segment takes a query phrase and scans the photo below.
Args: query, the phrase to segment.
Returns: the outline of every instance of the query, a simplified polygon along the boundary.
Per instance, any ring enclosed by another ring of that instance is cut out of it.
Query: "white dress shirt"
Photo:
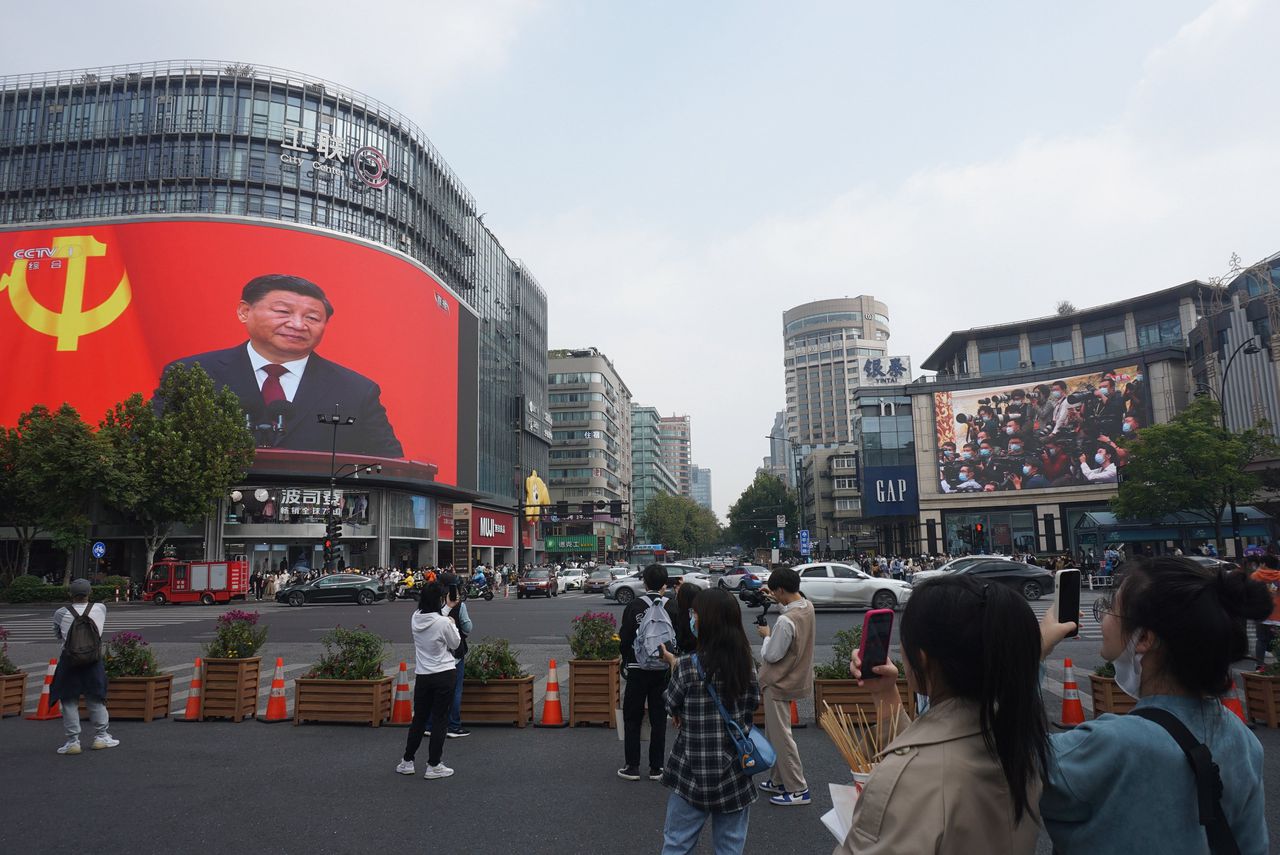
[[[280,363],[286,370],[279,379],[287,400],[292,402],[309,359],[309,354],[301,359]],[[260,355],[254,348],[251,341],[247,345],[248,356],[253,367],[256,381],[259,389],[261,390],[268,376],[263,367],[273,362]]]

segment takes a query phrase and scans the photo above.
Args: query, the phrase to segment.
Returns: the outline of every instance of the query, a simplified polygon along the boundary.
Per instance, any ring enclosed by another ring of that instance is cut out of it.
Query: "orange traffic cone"
[[[556,667],[556,661],[551,659],[549,665],[549,671],[543,708],[542,721],[535,724],[535,727],[546,728],[559,728],[568,726],[564,719],[561,705]]]
[[[287,710],[287,703],[285,694],[284,673],[282,658],[278,657],[277,659],[265,715],[257,716],[258,720],[267,723],[276,723],[291,720]]]
[[[40,699],[35,713],[26,716],[26,720],[48,720],[57,719],[62,717],[59,701],[51,701],[50,692],[57,664],[57,659],[50,659],[47,669]]]
[[[175,717],[173,721],[184,722],[192,722],[201,720],[202,696],[202,659],[197,656],[193,668],[193,672],[186,705],[183,717]]]
[[[406,662],[402,661],[399,667],[399,672],[395,688],[390,720],[388,724],[394,726],[408,726],[412,721],[412,703]]]
[[[799,717],[797,704],[795,701],[791,701],[790,706],[791,727],[794,729],[804,728],[808,725],[801,722]]]
[[[1244,712],[1239,695],[1238,696],[1236,681],[1233,674],[1228,692],[1222,698],[1222,705],[1238,716],[1246,725],[1251,725]]]
[[[1058,726],[1064,728],[1071,728],[1084,723],[1084,712],[1073,670],[1072,660],[1068,658],[1064,661],[1063,696],[1062,716]]]

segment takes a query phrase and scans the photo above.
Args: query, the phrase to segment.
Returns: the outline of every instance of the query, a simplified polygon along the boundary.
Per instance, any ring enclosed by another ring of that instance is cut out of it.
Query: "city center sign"
[[[349,152],[347,141],[326,131],[318,132],[314,146],[309,146],[304,139],[304,129],[296,126],[285,126],[279,159],[283,164],[300,167],[304,163],[310,163],[312,171],[330,175],[339,175],[342,171],[341,165],[348,161],[356,179],[371,189],[384,189],[389,182],[389,164],[387,158],[378,148],[366,145]],[[315,155],[310,159],[304,160],[302,154]]]

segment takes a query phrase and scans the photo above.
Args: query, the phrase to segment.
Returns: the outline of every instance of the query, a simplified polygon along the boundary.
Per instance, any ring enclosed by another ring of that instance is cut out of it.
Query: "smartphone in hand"
[[[893,609],[876,609],[865,613],[859,656],[861,663],[861,679],[865,680],[878,678],[873,669],[877,666],[887,664],[894,613]]]
[[[1055,598],[1054,602],[1055,614],[1059,622],[1074,622],[1078,625],[1065,637],[1075,637],[1079,635],[1081,583],[1081,574],[1079,569],[1066,569],[1058,571],[1055,575]]]

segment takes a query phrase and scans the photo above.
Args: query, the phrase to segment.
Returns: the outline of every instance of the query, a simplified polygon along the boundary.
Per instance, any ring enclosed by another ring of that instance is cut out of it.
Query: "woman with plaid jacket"
[[[671,789],[665,821],[663,855],[692,852],[706,821],[710,818],[716,855],[742,852],[746,841],[750,805],[757,797],[756,787],[739,766],[736,748],[705,683],[710,680],[730,715],[745,733],[750,729],[754,712],[760,701],[760,688],[737,600],[729,592],[714,588],[699,592],[693,601],[688,627],[695,640],[694,650],[678,658],[663,648],[673,674],[664,697],[677,729],[677,736],[661,782]]]

